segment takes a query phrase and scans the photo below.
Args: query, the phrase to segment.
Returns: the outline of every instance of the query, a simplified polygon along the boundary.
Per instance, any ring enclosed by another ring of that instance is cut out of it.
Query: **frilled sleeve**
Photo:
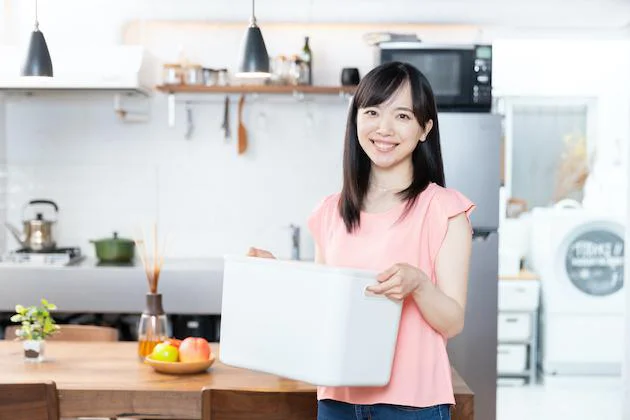
[[[430,208],[429,235],[429,247],[431,260],[434,264],[447,232],[449,219],[463,213],[466,215],[469,224],[471,223],[470,216],[476,207],[474,203],[461,193],[456,190],[448,188],[443,188],[436,193],[432,200]]]

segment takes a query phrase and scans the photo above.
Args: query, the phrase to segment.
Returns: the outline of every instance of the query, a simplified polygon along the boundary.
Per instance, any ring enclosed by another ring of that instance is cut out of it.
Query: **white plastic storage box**
[[[314,263],[235,256],[226,256],[224,269],[219,358],[224,364],[260,371],[321,386],[383,386],[389,382],[397,337],[402,305],[383,296],[370,295],[364,288],[376,283],[376,273],[343,268],[334,268]]]

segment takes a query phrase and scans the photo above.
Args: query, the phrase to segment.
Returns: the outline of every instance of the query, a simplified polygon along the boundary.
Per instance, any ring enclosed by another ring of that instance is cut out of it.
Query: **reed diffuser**
[[[146,305],[138,324],[138,355],[141,361],[151,353],[156,345],[169,337],[168,324],[168,320],[162,305],[162,294],[158,292],[158,286],[160,274],[164,260],[164,245],[161,253],[158,253],[158,244],[157,227],[154,223],[153,230],[153,258],[149,259],[144,231],[142,233],[142,239],[135,239],[144,268],[149,287],[149,291],[146,295]]]

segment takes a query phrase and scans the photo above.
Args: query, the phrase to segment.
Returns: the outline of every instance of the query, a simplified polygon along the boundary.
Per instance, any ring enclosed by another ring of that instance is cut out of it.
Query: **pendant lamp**
[[[244,36],[241,46],[241,59],[238,71],[236,77],[255,78],[270,77],[270,69],[269,58],[262,34],[256,23],[255,12],[255,0],[252,0],[252,13],[249,26]]]
[[[43,33],[39,30],[39,26],[37,8],[37,0],[35,2],[35,27],[33,32],[32,32],[26,60],[22,69],[22,76],[34,76],[53,77],[53,69],[50,55]]]

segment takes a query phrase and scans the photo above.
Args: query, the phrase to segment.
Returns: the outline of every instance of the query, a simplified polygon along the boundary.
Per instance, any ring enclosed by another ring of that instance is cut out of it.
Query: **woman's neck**
[[[372,166],[370,176],[369,189],[373,190],[388,191],[395,191],[397,192],[405,189],[413,182],[413,170],[411,162],[408,164],[402,164],[392,168],[384,169]]]

